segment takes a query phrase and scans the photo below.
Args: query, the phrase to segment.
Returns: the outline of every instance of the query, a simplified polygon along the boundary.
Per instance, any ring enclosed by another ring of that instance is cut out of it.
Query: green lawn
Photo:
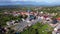
[[[52,29],[53,28],[48,25],[49,24],[44,24],[44,25],[40,23],[38,23],[30,27],[22,32],[20,33],[23,34],[51,34]]]

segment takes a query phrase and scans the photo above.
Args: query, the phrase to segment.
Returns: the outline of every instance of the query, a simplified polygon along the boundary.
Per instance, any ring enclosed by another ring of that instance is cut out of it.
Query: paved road
[[[40,19],[36,19],[36,20],[28,22],[25,21],[21,22],[14,27],[12,27],[18,31],[19,31],[23,30],[26,26],[27,28],[27,25],[33,25],[39,21],[40,23],[41,20]]]
[[[60,23],[54,28],[59,29],[60,29]],[[58,32],[54,31],[53,30],[52,34],[56,34]],[[59,32],[59,34],[60,34],[60,33]]]

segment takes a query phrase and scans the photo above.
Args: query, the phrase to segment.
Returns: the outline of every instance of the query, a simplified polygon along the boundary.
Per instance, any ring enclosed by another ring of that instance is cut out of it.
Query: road
[[[53,29],[55,30],[60,29],[60,23],[58,23],[58,25]],[[56,34],[57,32],[58,31],[53,31],[52,34]],[[59,34],[60,34],[60,33],[59,32]]]
[[[25,21],[23,21],[18,24],[14,27],[12,27],[18,31],[22,31],[26,26],[27,28],[27,25],[33,25],[39,21],[40,23],[41,19],[36,19],[34,20],[29,22]]]

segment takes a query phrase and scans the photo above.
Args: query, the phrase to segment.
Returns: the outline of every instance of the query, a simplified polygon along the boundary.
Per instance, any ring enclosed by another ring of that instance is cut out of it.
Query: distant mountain
[[[19,1],[15,2],[0,2],[0,6],[12,5],[38,5],[36,6],[41,5],[45,5],[45,3],[43,2],[38,2],[26,1]]]
[[[46,7],[55,6],[59,6],[60,4],[55,3],[51,3],[43,2],[38,2],[26,1],[19,1],[15,2],[3,2],[5,3],[0,2],[0,8],[6,8],[4,7],[14,8],[25,7]]]

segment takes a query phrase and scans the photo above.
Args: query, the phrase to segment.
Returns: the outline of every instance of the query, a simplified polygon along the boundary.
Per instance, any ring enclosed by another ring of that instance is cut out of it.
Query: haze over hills
[[[26,1],[17,1],[15,2],[0,2],[0,7],[21,7],[19,6],[26,7],[34,7],[32,6],[36,7],[39,6],[43,7],[48,6],[48,7],[53,6],[59,6],[60,4],[60,3],[52,3],[42,2],[38,2]]]

